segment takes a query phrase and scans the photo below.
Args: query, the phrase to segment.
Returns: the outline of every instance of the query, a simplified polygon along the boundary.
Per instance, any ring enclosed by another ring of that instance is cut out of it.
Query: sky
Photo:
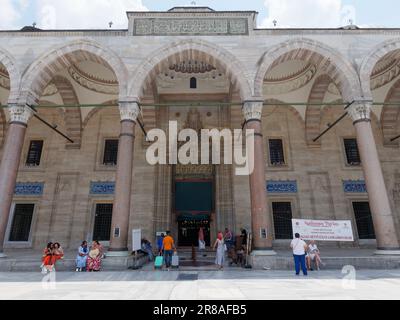
[[[300,27],[322,28],[327,27],[337,28],[346,25],[351,21],[360,27],[400,27],[400,21],[398,17],[400,10],[400,1],[395,0],[247,0],[196,0],[196,6],[208,6],[216,10],[254,10],[259,12],[258,27],[272,28],[275,20],[277,28]],[[24,26],[36,23],[37,28],[48,29],[72,29],[87,28],[100,29],[109,28],[109,21],[113,22],[112,29],[126,29],[128,24],[125,11],[164,11],[176,6],[191,5],[192,0],[0,0],[0,30],[18,30]]]

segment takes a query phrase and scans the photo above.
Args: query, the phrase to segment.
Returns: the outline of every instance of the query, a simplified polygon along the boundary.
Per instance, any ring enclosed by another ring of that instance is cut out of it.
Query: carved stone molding
[[[351,105],[348,111],[348,113],[354,122],[365,121],[370,121],[371,117],[371,102],[369,101],[357,101]]]
[[[371,90],[374,90],[380,88],[389,83],[400,75],[400,60],[393,59],[388,61],[384,60],[378,63],[378,66],[375,68],[371,77]]]
[[[85,72],[74,65],[68,68],[68,72],[74,81],[85,88],[99,93],[108,94],[113,94],[115,95],[119,93],[119,89],[118,82],[116,81],[101,79]]]
[[[188,90],[189,86],[188,87],[189,81],[192,76],[196,78],[197,82],[197,87],[202,89],[205,87],[209,88],[210,93],[213,92],[228,92],[230,87],[230,81],[224,76],[213,78],[214,77],[210,74],[206,77],[199,76],[195,75],[186,74],[188,77],[180,76],[184,74],[175,74],[173,79],[169,76],[165,76],[165,74],[159,74],[156,79],[156,83],[159,89],[159,93],[178,93],[180,89],[183,85],[184,89],[182,90]]]
[[[176,19],[172,18],[155,18],[151,19],[141,18],[134,19],[134,26],[133,35],[153,35],[157,36],[170,35],[191,35],[195,34],[200,35],[244,35],[248,34],[248,20],[244,18],[198,18],[194,19],[180,18]]]
[[[15,105],[10,105],[8,109],[10,117],[10,122],[19,122],[27,124],[29,120],[32,116],[33,115],[33,111],[29,108],[25,106]]]
[[[200,132],[203,127],[202,118],[200,113],[197,108],[191,108],[188,113],[187,116],[187,118],[184,126],[186,130],[187,129],[192,129],[196,131],[196,132]]]
[[[244,103],[242,111],[246,120],[246,121],[254,119],[261,120],[263,107],[263,102],[261,101],[249,101]]]
[[[140,113],[140,108],[137,102],[119,102],[119,108],[121,117],[121,121],[127,120],[136,121]]]
[[[299,89],[303,87],[309,83],[314,77],[317,72],[317,66],[312,64],[308,64],[303,68],[293,74],[289,75],[279,78],[266,78],[264,81],[263,91],[265,95],[279,94],[283,94],[291,92]]]

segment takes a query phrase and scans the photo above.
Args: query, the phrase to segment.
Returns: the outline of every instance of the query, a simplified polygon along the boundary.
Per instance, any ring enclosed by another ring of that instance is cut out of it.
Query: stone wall
[[[86,125],[83,132],[81,149],[66,149],[64,140],[34,118],[30,122],[24,146],[23,156],[17,182],[44,182],[44,194],[37,197],[14,196],[14,202],[34,201],[37,205],[32,230],[32,242],[26,246],[39,249],[48,241],[58,241],[67,247],[74,248],[84,239],[91,239],[94,219],[94,204],[101,202],[113,202],[113,195],[89,195],[91,182],[113,182],[115,178],[115,168],[108,168],[101,165],[103,142],[105,138],[117,138],[119,134],[119,115],[116,108],[104,108],[96,113]],[[348,167],[345,163],[345,156],[342,141],[342,137],[355,137],[354,129],[350,119],[345,119],[323,137],[319,147],[306,145],[304,123],[292,107],[270,107],[263,117],[264,138],[266,146],[268,138],[278,137],[284,139],[285,153],[288,165],[280,168],[273,168],[268,164],[267,146],[265,156],[266,172],[266,181],[297,181],[297,193],[267,194],[270,211],[272,201],[291,201],[294,217],[324,219],[351,219],[355,229],[355,222],[351,205],[352,200],[369,200],[366,193],[344,193],[343,180],[363,180],[362,167]],[[160,182],[160,169],[147,164],[145,158],[146,145],[141,131],[137,128],[136,133],[130,229],[141,228],[144,236],[153,239],[154,232],[166,218],[160,216],[162,211],[169,212],[169,208],[159,205],[165,203],[167,207],[171,202],[156,202],[158,187],[156,181]],[[399,205],[400,157],[397,148],[383,146],[379,125],[375,118],[373,126],[389,194],[398,231],[400,218]],[[229,221],[233,215],[236,231],[243,227],[250,229],[250,201],[248,177],[233,175],[234,170],[227,170],[232,172],[231,178],[233,195],[231,204],[223,203],[228,197],[227,189],[222,192],[226,195],[219,200],[223,204],[223,208],[234,208],[220,211],[230,217],[223,217],[222,221]],[[45,141],[41,165],[37,168],[26,168],[24,164],[30,140],[39,138]],[[61,109],[42,109],[41,114],[51,122],[59,125],[59,130],[63,131],[64,127]],[[331,122],[342,114],[342,110],[331,107],[323,112],[322,123]],[[204,116],[204,126],[213,125],[213,117]],[[156,224],[153,220],[157,211],[159,216]],[[275,245],[280,246],[287,242],[276,241]],[[13,247],[17,244],[7,244]]]

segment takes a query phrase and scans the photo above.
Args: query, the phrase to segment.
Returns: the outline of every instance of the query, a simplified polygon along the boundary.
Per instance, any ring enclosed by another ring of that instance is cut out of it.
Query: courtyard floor
[[[348,270],[310,272],[308,277],[301,276],[297,277],[290,271],[227,270],[223,271],[182,272],[178,271],[133,271],[89,273],[62,272],[54,273],[52,277],[44,276],[38,272],[24,272],[0,273],[0,300],[6,300],[59,299],[63,300],[86,299],[115,300],[129,300],[133,299],[156,300],[219,300],[223,299],[236,300],[276,300],[283,299],[287,300],[342,299],[346,300],[361,299],[400,299],[400,270],[364,270],[360,271]]]

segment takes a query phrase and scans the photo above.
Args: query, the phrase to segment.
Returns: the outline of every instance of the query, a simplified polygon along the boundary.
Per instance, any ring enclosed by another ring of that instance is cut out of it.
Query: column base
[[[123,250],[119,251],[114,251],[110,250],[106,253],[106,257],[128,257],[129,255],[129,251],[126,250],[122,251]]]
[[[257,250],[253,250],[250,255],[254,257],[259,256],[274,256],[278,254],[273,250],[271,249],[263,249],[265,250],[259,249],[255,249]]]
[[[374,255],[389,256],[400,256],[400,249],[386,250],[379,249],[374,252]]]

